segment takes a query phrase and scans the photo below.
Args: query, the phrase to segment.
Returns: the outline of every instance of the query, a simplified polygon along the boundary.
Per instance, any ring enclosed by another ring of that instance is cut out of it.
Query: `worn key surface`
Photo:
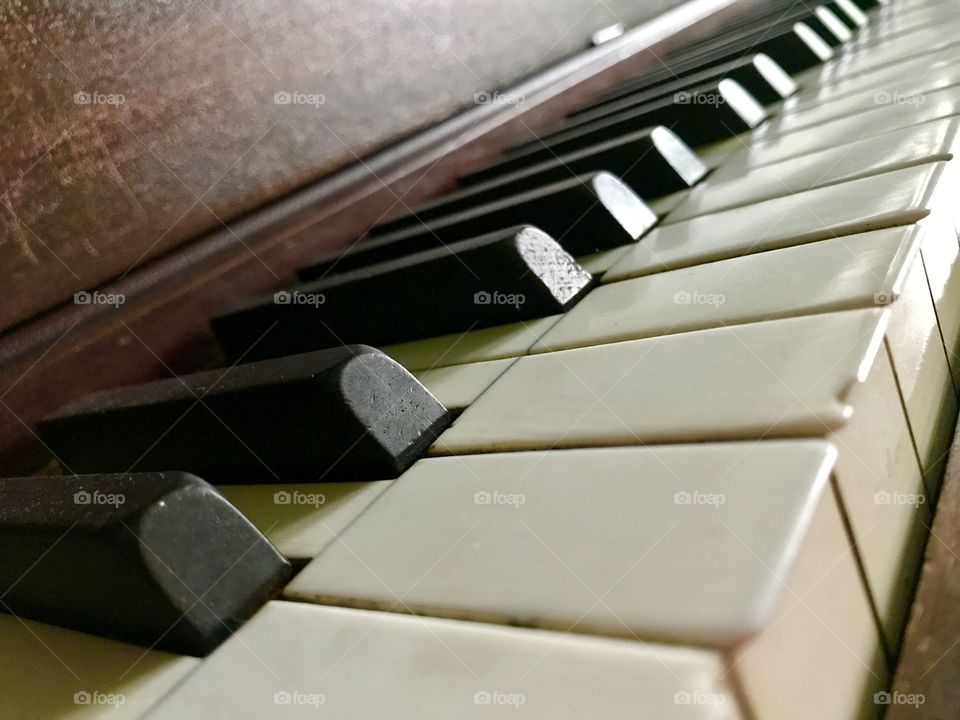
[[[351,270],[467,239],[498,230],[532,222],[556,239],[564,249],[575,256],[593,253],[634,242],[656,224],[658,218],[629,187],[611,173],[600,172],[567,180],[512,197],[426,222],[418,222],[400,230],[361,241],[346,254],[316,263],[297,272],[303,282],[319,279],[331,273]]]
[[[290,566],[271,544],[208,483],[184,472],[0,479],[0,609],[8,613],[145,646],[184,654],[203,655],[215,648],[277,591],[290,575]]]
[[[412,375],[390,358],[370,347],[350,346],[258,362],[97,393],[70,404],[40,424],[40,436],[70,472],[119,472],[185,469],[218,484],[371,480],[395,477],[416,460],[448,423],[446,410]]]
[[[514,228],[352,271],[293,288],[289,292],[213,320],[216,334],[231,355],[244,351],[264,336],[252,353],[264,355],[283,355],[343,342],[362,342],[381,345],[539,318],[559,313],[576,303],[594,281],[557,242],[539,229],[527,226]]]

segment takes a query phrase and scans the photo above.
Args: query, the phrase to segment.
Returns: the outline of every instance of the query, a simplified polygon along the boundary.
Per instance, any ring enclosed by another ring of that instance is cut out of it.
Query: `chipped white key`
[[[219,486],[219,490],[270,540],[285,557],[295,561],[312,559],[384,492],[393,480],[369,482],[280,484],[262,485]]]
[[[655,228],[642,243],[630,249],[602,278],[605,283],[672,269],[844,235],[913,223],[929,214],[930,199],[944,168],[944,163],[934,163],[795,194]]]
[[[118,642],[0,613],[0,716],[7,720],[35,720],[39,718],[69,718],[79,720],[102,718],[133,720],[140,717],[201,664],[198,658],[176,655]]]
[[[949,88],[927,94],[923,103],[919,105],[905,104],[881,105],[853,116],[843,117],[815,126],[766,140],[759,139],[731,156],[711,177],[716,181],[726,180],[743,175],[751,169],[831,148],[839,154],[844,146],[868,137],[878,136],[890,131],[960,114],[960,88]]]
[[[828,149],[776,163],[750,169],[742,176],[725,181],[708,179],[690,191],[685,201],[670,213],[665,223],[673,223],[693,217],[751,204],[774,198],[926,163],[950,160],[954,154],[960,120],[950,118],[901,129],[845,145],[839,149]]]
[[[414,374],[426,387],[448,410],[457,411],[463,410],[475,401],[513,362],[513,358],[441,367],[430,370],[418,371]]]
[[[524,354],[535,341],[558,320],[560,316],[551,316],[527,322],[521,322],[415,341],[384,347],[383,351],[409,370],[427,370],[445,366],[514,357]]]
[[[742,720],[726,683],[723,660],[709,651],[569,636],[553,633],[276,601],[268,604],[148,716],[149,720],[178,720],[187,717],[230,720],[333,717],[369,720],[390,717],[424,720],[481,719],[498,717],[579,720],[586,714],[611,720],[649,718],[660,720]]]
[[[512,450],[808,435],[843,426],[852,410],[843,398],[850,386],[866,377],[882,338],[887,315],[881,310],[859,310],[721,328],[522,357],[443,433],[432,448],[434,453],[459,454]]]
[[[285,593],[296,599],[547,628],[560,631],[712,647],[729,658],[732,676],[747,692],[757,719],[854,718],[864,685],[880,687],[885,673],[880,663],[878,634],[828,479],[835,450],[822,441],[771,441],[767,442],[517,453],[421,460],[383,498],[335,544],[301,572]],[[810,678],[818,677],[818,693],[809,693]]]

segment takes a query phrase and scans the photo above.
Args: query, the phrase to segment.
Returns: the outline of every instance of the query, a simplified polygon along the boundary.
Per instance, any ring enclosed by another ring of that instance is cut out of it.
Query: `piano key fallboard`
[[[210,321],[228,360],[220,368],[91,395],[49,416],[36,428],[61,476],[0,480],[0,717],[219,718],[485,718],[655,718],[661,720],[845,720],[957,716],[924,714],[925,696],[898,692],[894,682],[950,445],[960,383],[960,219],[957,215],[960,56],[953,42],[960,10],[952,0],[839,0],[814,7],[771,3],[588,102],[546,132],[460,179],[459,188],[372,228],[345,253],[315,257],[273,295],[242,299]]]

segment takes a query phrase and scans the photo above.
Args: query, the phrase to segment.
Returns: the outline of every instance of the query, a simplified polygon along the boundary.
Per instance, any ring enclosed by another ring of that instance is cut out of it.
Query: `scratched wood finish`
[[[920,584],[914,601],[898,668],[893,686],[894,690],[885,720],[956,720],[960,715],[960,431],[953,443],[927,547]]]
[[[49,455],[32,430],[34,422],[69,401],[95,390],[162,377],[218,362],[208,325],[209,317],[274,288],[303,264],[350,242],[380,218],[423,201],[452,186],[456,177],[489,161],[508,145],[557,122],[568,111],[632,74],[660,66],[660,57],[716,30],[720,25],[753,9],[757,0],[697,0],[637,28],[619,41],[572,58],[516,86],[526,100],[521,106],[480,105],[262,208],[235,219],[101,288],[102,292],[123,295],[127,301],[119,307],[66,304],[45,317],[0,337],[0,474],[23,473],[47,463]]]
[[[0,3],[0,85],[4,109],[0,120],[0,268],[6,290],[0,309],[0,331],[48,309],[80,290],[95,287],[200,234],[437,121],[472,103],[475,93],[508,85],[584,47],[590,33],[619,19],[632,23],[657,14],[678,0],[588,2],[584,0],[289,0],[172,0],[162,3],[113,0],[35,1]]]

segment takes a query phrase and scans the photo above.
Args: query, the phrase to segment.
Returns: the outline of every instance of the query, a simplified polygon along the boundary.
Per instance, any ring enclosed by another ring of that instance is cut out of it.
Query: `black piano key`
[[[851,37],[838,34],[828,20],[824,18],[821,14],[825,9],[817,8],[818,14],[814,14],[804,20],[803,23],[816,33],[826,44],[832,48],[838,48],[848,41]],[[838,19],[836,21],[845,29],[846,29]]]
[[[176,653],[202,656],[212,651],[284,585],[291,572],[290,565],[250,522],[205,481],[184,472],[0,479],[0,611],[77,630]]]
[[[729,138],[757,127],[767,117],[764,109],[735,81],[724,79],[709,87],[690,91],[680,91],[669,98],[619,112],[611,112],[603,107],[572,118],[555,130],[536,139],[519,145],[501,162],[462,178],[460,182],[465,185],[482,181],[525,163],[536,162],[549,153],[555,154],[573,152],[581,147],[609,140],[623,133],[648,124],[662,124],[670,126],[679,138],[689,146],[698,146]]]
[[[754,50],[768,55],[789,74],[796,75],[824,63],[833,57],[833,51],[824,39],[804,22],[795,24],[790,30],[759,43]]]
[[[855,5],[852,8],[845,4],[837,0],[833,0],[825,4],[825,7],[831,11],[848,29],[855,33],[861,29],[866,23],[866,19]]]
[[[360,242],[344,255],[331,257],[297,271],[299,279],[305,283],[336,272],[344,272],[503,229],[531,222],[551,236],[568,252],[575,257],[601,251],[636,241],[656,224],[658,218],[624,183],[610,173],[600,172],[567,180],[496,202],[482,205],[426,223],[419,222],[391,233],[370,238]]]
[[[289,289],[268,300],[214,319],[213,326],[219,340],[231,356],[252,346],[258,337],[265,336],[253,352],[268,355],[290,354],[342,342],[363,342],[382,345],[532,319],[563,312],[577,301],[592,285],[592,276],[580,267],[548,234],[528,226],[510,229],[333,276]]]
[[[732,62],[745,56],[759,53],[767,55],[789,74],[794,75],[828,60],[833,54],[831,48],[810,29],[798,33],[796,19],[770,26],[751,27],[728,38],[715,39],[699,44],[676,56],[664,59],[668,67],[647,73],[631,82],[638,83],[645,82],[647,87],[654,87],[658,84],[670,82],[710,70],[722,64]]]
[[[718,82],[722,79],[729,78],[737,82],[755,99],[764,106],[780,102],[797,91],[797,86],[791,77],[766,55],[757,54],[712,68],[687,77],[649,87],[644,79],[619,86],[617,92],[609,93],[593,103],[572,112],[568,117],[573,118],[604,108],[610,111],[619,111],[653,101],[673,96],[677,92],[689,90],[709,82]]]
[[[246,364],[97,393],[70,404],[39,424],[39,435],[70,472],[110,472],[155,471],[173,468],[193,472],[216,484],[377,480],[397,477],[421,455],[450,421],[445,409],[412,375],[384,354],[368,347],[338,347],[317,352]],[[249,345],[238,348],[241,356],[261,334],[271,335],[266,327],[259,330]]]
[[[714,47],[705,48],[699,52],[676,62],[670,61],[669,69],[664,69],[661,76],[671,79],[739,58],[745,53],[762,53],[768,55],[789,74],[795,75],[825,62],[833,57],[833,51],[819,35],[800,22],[789,21],[786,25],[755,30],[731,43],[721,43]]]
[[[707,170],[690,148],[666,128],[656,127],[632,133],[547,160],[522,167],[517,170],[444,196],[412,213],[379,225],[370,231],[371,236],[378,236],[492,202],[498,201],[582,174],[606,170],[617,176],[646,202],[690,187],[704,177]]]

